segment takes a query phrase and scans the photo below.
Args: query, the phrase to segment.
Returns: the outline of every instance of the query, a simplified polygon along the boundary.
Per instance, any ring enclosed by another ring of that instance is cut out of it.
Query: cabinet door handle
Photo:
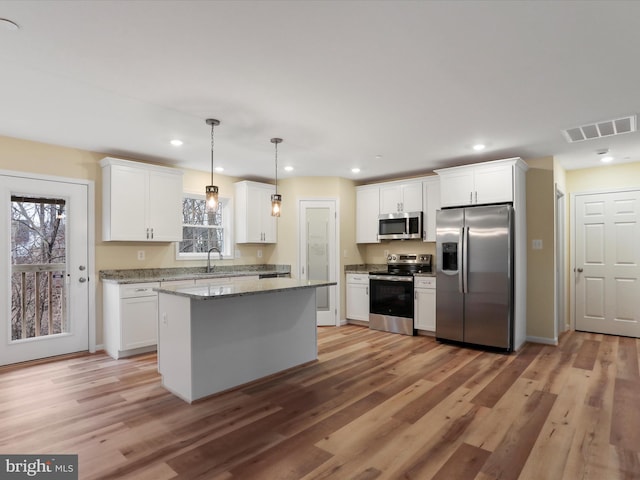
[[[155,238],[154,237],[154,230],[155,229],[151,228],[151,239]]]
[[[472,204],[473,202],[473,192],[470,192],[470,198],[469,203]]]
[[[477,191],[475,191],[475,203],[479,202],[478,201]]]
[[[366,290],[366,295],[369,295],[369,288],[367,285]]]
[[[146,231],[146,239],[149,239],[149,228],[147,228]]]

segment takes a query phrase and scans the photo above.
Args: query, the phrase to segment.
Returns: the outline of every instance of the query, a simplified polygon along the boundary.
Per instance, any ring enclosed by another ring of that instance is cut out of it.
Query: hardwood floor
[[[639,340],[575,332],[564,334],[558,347],[529,344],[516,354],[506,355],[444,345],[428,337],[407,337],[350,326],[319,329],[319,362],[189,406],[162,389],[153,354],[115,361],[102,353],[34,365],[0,368],[0,454],[79,453],[80,479],[297,479],[371,480],[376,479],[554,479],[640,479],[640,405]]]

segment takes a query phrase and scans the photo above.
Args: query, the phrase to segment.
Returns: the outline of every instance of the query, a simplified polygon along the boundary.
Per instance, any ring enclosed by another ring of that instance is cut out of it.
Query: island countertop
[[[207,285],[163,287],[153,289],[161,293],[170,294],[198,300],[208,300],[273,292],[301,289],[316,288],[326,286],[336,285],[336,282],[317,280],[305,280],[286,278],[268,278],[260,280],[234,282],[217,285],[215,284]]]
[[[244,265],[216,266],[215,271],[207,272],[205,267],[163,268],[130,269],[112,270],[101,270],[99,274],[100,280],[106,283],[125,284],[142,283],[163,282],[181,280],[212,280],[219,278],[250,276],[275,275],[282,276],[290,275],[291,270],[289,265],[262,264],[264,265]]]

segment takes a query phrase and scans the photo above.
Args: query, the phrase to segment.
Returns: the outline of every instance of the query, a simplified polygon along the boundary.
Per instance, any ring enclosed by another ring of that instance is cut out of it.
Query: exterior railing
[[[15,339],[17,332],[13,331],[12,340],[29,338],[28,326],[33,322],[35,337],[42,336],[42,322],[46,319],[47,326],[46,336],[64,331],[64,320],[66,316],[66,304],[64,291],[66,264],[60,263],[58,264],[20,264],[12,265],[12,283],[19,282],[19,289],[12,288],[12,319],[16,312],[20,325],[21,336]],[[56,296],[55,288],[61,288]],[[45,314],[47,319],[42,318]],[[33,306],[28,304],[34,302]]]

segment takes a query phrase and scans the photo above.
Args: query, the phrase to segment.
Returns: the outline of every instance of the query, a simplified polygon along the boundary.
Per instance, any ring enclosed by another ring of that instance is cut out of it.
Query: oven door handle
[[[385,281],[404,282],[413,282],[413,276],[404,276],[382,275],[370,275],[369,278],[371,280],[381,280]]]

